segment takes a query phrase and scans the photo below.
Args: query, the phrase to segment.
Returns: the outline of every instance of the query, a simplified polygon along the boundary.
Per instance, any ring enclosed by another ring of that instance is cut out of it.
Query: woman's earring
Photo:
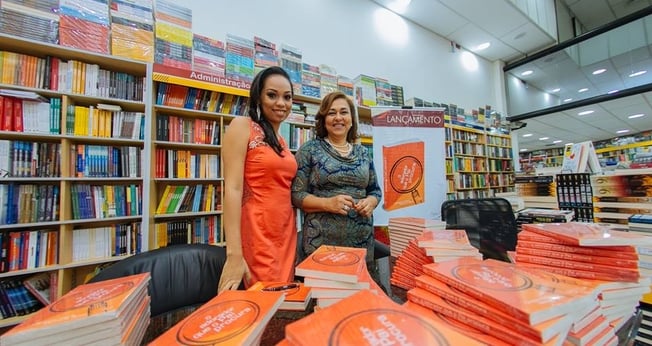
[[[259,121],[260,121],[261,117],[261,111],[259,105],[256,109],[256,111],[257,119],[254,120]]]

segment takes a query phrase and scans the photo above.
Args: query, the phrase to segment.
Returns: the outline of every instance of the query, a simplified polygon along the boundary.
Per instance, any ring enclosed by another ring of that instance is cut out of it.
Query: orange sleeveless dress
[[[243,194],[241,222],[241,235],[243,255],[249,267],[251,274],[251,281],[244,284],[248,287],[258,281],[292,281],[294,277],[294,269],[296,252],[297,234],[294,209],[291,204],[291,184],[297,170],[297,164],[293,154],[289,150],[284,139],[279,137],[283,150],[283,157],[278,156],[263,140],[264,134],[259,124],[250,120],[250,133],[244,169]]]

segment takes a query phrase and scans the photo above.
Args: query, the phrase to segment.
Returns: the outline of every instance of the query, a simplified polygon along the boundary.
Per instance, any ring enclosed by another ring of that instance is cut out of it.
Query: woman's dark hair
[[[283,68],[276,66],[272,66],[263,70],[256,75],[250,87],[250,95],[248,101],[248,107],[247,116],[260,125],[263,130],[265,137],[263,141],[269,145],[279,156],[282,156],[282,148],[274,130],[271,125],[263,115],[259,107],[262,93],[265,82],[270,76],[276,75],[280,75],[286,78],[290,84],[290,88],[293,96],[293,86],[288,73]]]
[[[327,132],[325,124],[325,119],[334,101],[338,99],[345,99],[350,109],[352,120],[352,125],[347,134],[347,142],[352,143],[357,139],[358,129],[358,125],[355,106],[352,100],[345,94],[339,91],[335,91],[328,94],[323,98],[319,109],[315,117],[315,131],[316,137],[321,138],[327,137]]]

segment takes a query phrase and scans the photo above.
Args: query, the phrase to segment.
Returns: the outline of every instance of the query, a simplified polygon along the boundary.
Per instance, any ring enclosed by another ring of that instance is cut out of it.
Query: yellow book
[[[171,189],[174,187],[171,185],[167,185],[162,195],[156,210],[157,215],[158,214],[164,214],[167,208],[167,204],[169,203],[169,197],[171,194]]]

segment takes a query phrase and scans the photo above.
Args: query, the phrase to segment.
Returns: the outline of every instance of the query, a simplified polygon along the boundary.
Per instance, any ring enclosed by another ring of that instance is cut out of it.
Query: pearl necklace
[[[331,146],[339,153],[343,156],[347,156],[351,153],[352,149],[352,147],[351,143],[347,142],[343,145],[338,145],[333,143],[327,138],[325,138],[325,141]]]

